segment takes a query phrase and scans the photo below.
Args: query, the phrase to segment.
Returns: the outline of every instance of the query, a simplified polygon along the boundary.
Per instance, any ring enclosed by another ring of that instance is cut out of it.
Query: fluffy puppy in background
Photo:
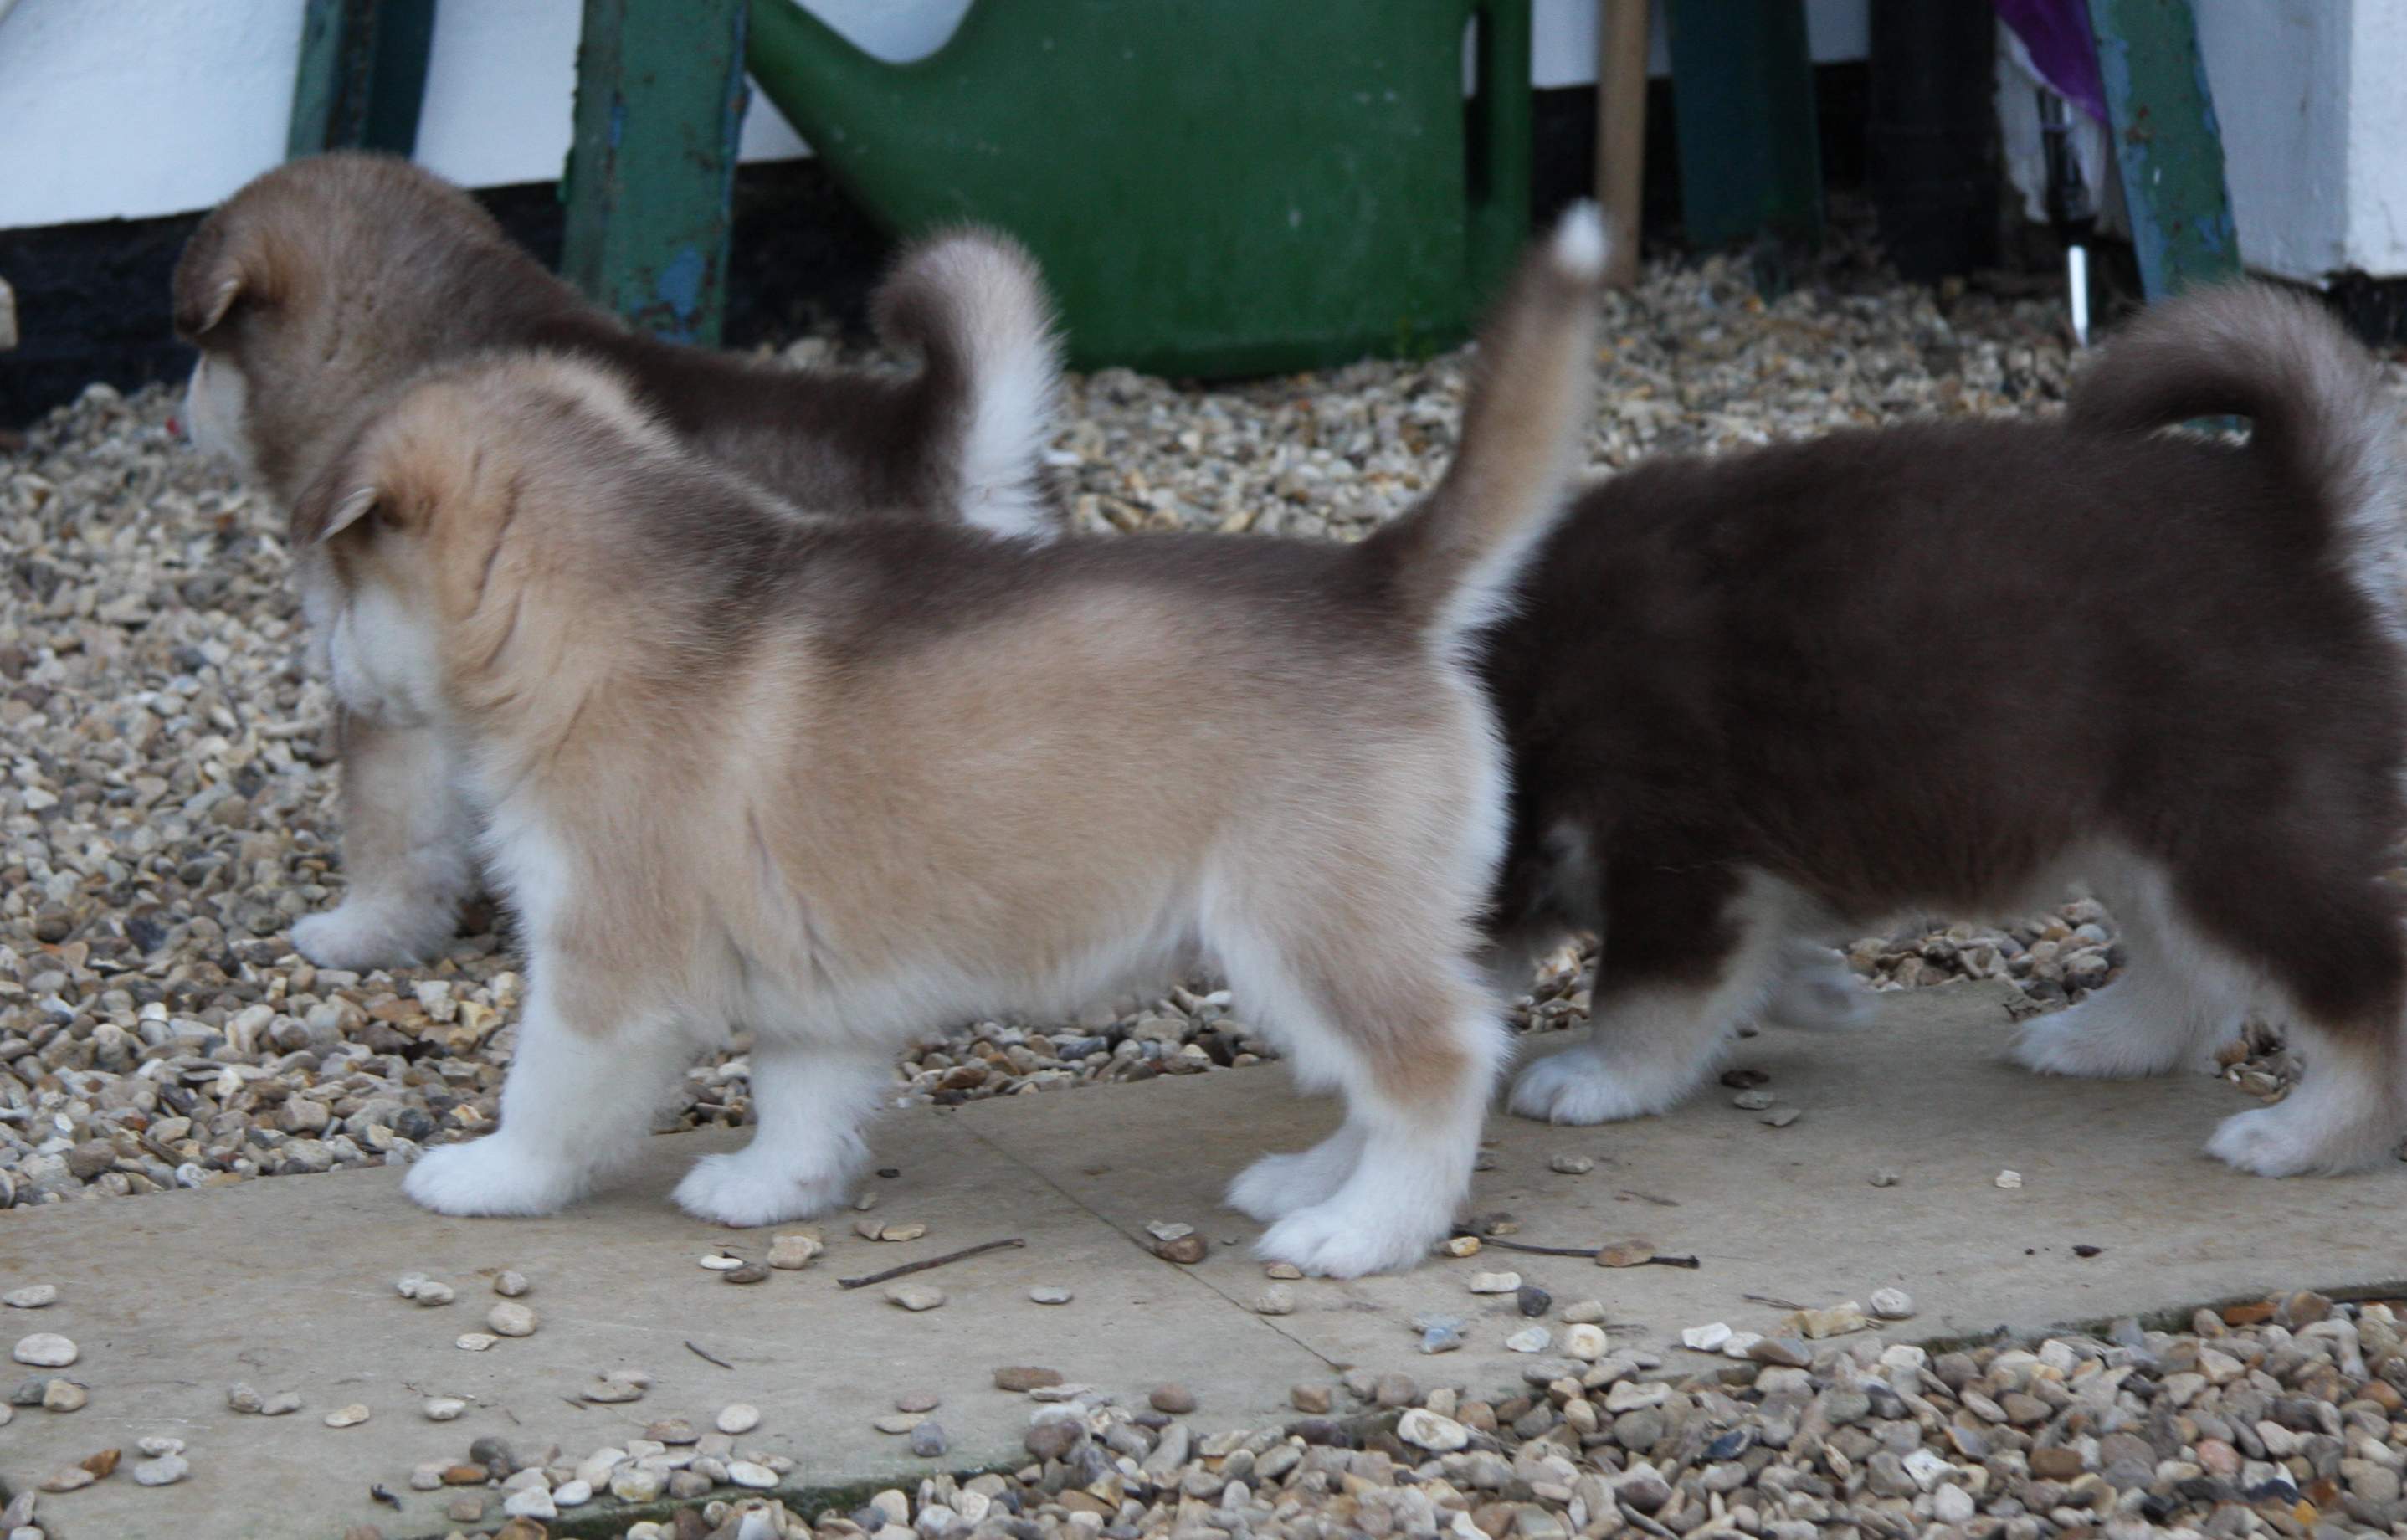
[[[2398,894],[2379,879],[2402,832],[2401,473],[2394,458],[2395,416],[2363,351],[2315,306],[2268,288],[2238,287],[2168,303],[2117,335],[2076,387],[2063,421],[1929,423],[1633,468],[1585,492],[1490,649],[1487,670],[1517,763],[1514,835],[1496,909],[1503,934],[1536,945],[1586,927],[1602,932],[1590,1040],[1521,1072],[1512,1106],[1529,1117],[1582,1124],[1663,1111],[1698,1085],[1742,1020],[1833,1023],[1859,1006],[1834,958],[1808,943],[1864,933],[1886,916],[2025,911],[2083,880],[2113,911],[2129,954],[2124,977],[2069,1009],[2027,1023],[2015,1057],[2042,1073],[2133,1077],[2202,1063],[2258,1009],[2289,1025],[2306,1074],[2286,1100],[2225,1120],[2208,1152],[2266,1176],[2344,1170],[2386,1159],[2407,1130],[2400,1037],[2406,979]],[[2254,420],[2244,447],[2158,430],[2220,414]]]
[[[1459,456],[1415,512],[1357,546],[1173,536],[1050,543],[994,540],[959,526],[800,517],[689,448],[611,372],[557,354],[477,363],[424,379],[365,428],[295,507],[293,536],[326,566],[335,685],[349,709],[456,743],[487,830],[488,861],[522,915],[533,983],[493,1135],[427,1153],[406,1177],[411,1197],[447,1214],[538,1214],[567,1205],[640,1142],[663,1083],[733,1020],[750,1025],[757,1133],[746,1150],[698,1162],[676,1196],[695,1216],[747,1226],[797,1219],[841,1204],[866,1153],[859,1131],[900,1042],[937,1022],[1002,1010],[1053,1012],[1202,961],[1224,972],[1312,1087],[1343,1091],[1346,1125],[1321,1148],[1251,1166],[1231,1198],[1268,1222],[1264,1254],[1336,1276],[1410,1265],[1446,1233],[1468,1183],[1504,1033],[1472,953],[1503,834],[1505,769],[1489,709],[1462,654],[1560,509],[1588,420],[1602,222],[1585,206],[1529,261],[1483,344]]]
[[[1006,238],[969,231],[937,238],[907,252],[875,298],[874,312],[885,342],[919,352],[924,366],[911,378],[780,367],[636,335],[533,261],[464,192],[392,157],[341,152],[297,161],[259,177],[207,219],[183,252],[174,280],[176,325],[199,352],[186,410],[195,442],[224,454],[287,509],[374,411],[422,372],[486,350],[544,348],[617,372],[638,406],[682,443],[812,512],[960,520],[995,535],[1048,538],[1061,520],[1039,461],[1051,431],[1059,368],[1048,304],[1030,259]],[[295,946],[319,963],[355,968],[424,961],[447,943],[477,878],[453,768],[436,737],[343,715],[337,720],[348,897],[338,908],[295,925]],[[323,618],[326,574],[304,554],[298,575],[307,610]]]

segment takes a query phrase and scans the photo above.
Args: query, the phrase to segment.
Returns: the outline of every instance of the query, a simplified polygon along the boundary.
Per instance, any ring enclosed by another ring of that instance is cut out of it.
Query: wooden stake
[[[1650,0],[1600,0],[1599,32],[1596,193],[1615,240],[1604,280],[1610,287],[1628,288],[1635,283],[1639,266],[1644,177]]]

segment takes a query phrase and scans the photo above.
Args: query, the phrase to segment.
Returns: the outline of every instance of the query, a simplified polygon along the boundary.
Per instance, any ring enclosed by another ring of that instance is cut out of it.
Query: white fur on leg
[[[1560,1124],[1587,1125],[1663,1113],[1703,1082],[1728,1041],[1736,1019],[1709,1012],[1704,991],[1654,991],[1641,997],[1624,998],[1599,1011],[1588,1041],[1529,1064],[1516,1079],[1509,1106],[1518,1116]]]
[[[870,1154],[859,1129],[892,1072],[884,1054],[867,1055],[817,1049],[763,1035],[752,1053],[751,1088],[756,1129],[751,1142],[741,1151],[701,1157],[676,1190],[672,1201],[697,1218],[733,1226],[754,1227],[809,1218],[841,1205]]]
[[[1494,1056],[1490,1051],[1454,1096],[1453,1105],[1416,1110],[1389,1105],[1368,1087],[1349,1088],[1350,1122],[1361,1124],[1362,1152],[1344,1183],[1325,1199],[1289,1213],[1267,1231],[1255,1249],[1264,1260],[1288,1262],[1310,1275],[1345,1278],[1414,1266],[1451,1231],[1457,1209],[1469,1190]],[[1478,1030],[1492,1034],[1492,1025],[1482,1021]]]
[[[412,1200],[434,1211],[461,1216],[528,1216],[553,1213],[576,1201],[639,1146],[663,1084],[690,1049],[670,1024],[656,1020],[628,1020],[610,1033],[596,1033],[565,1023],[552,1005],[537,973],[538,986],[519,1030],[518,1045],[503,1091],[500,1132],[476,1140],[429,1150],[410,1168],[404,1190]]]
[[[1224,1200],[1228,1206],[1260,1222],[1270,1223],[1329,1199],[1346,1182],[1359,1163],[1364,1142],[1364,1133],[1350,1120],[1329,1138],[1304,1151],[1266,1156],[1254,1162],[1234,1179]]]
[[[458,899],[421,892],[386,891],[364,892],[356,890],[334,909],[302,918],[292,928],[294,949],[318,966],[361,972],[424,963],[440,954],[452,938],[458,922]]]
[[[1587,1042],[1530,1064],[1517,1078],[1510,1109],[1522,1117],[1561,1124],[1591,1124],[1660,1113],[1686,1097],[1706,1077],[1737,1024],[1760,1011],[1784,965],[1795,962],[1788,928],[1803,905],[1793,889],[1759,872],[1752,874],[1726,914],[1740,934],[1716,980],[1702,988],[1657,987],[1606,994],[1608,964],[1600,964],[1600,998]]]
[[[2282,1102],[2225,1119],[2206,1145],[2206,1153],[2241,1170],[2270,1176],[2340,1173],[2362,1168],[2392,1158],[2407,1132],[2407,1113],[2385,1069],[2386,1055],[2363,1046],[2344,1043],[2314,1026],[2293,1023],[2288,1029],[2293,1046],[2305,1061],[2301,1078]]]
[[[1787,942],[1781,951],[1778,976],[1756,1019],[1762,1025],[1803,1032],[1852,1031],[1868,1023],[1873,1015],[1871,1000],[1841,958],[1830,948],[1801,939]]]
[[[2120,927],[2127,957],[2123,973],[2114,983],[2067,1009],[2034,1019],[2021,1025],[2012,1053],[2017,1062],[2039,1073],[2092,1077],[2132,1077],[2165,1074],[2186,1067],[2214,1073],[2214,1049],[2243,1031],[2256,988],[2246,966],[2188,922],[2159,868],[2134,856],[2115,859],[2095,885]]]

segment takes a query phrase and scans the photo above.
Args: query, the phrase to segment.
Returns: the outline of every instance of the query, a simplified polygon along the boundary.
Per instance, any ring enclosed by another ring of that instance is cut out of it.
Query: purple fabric
[[[2043,77],[2062,95],[2101,125],[2109,121],[2090,25],[2087,0],[1995,0],[1996,13],[2021,39]]]

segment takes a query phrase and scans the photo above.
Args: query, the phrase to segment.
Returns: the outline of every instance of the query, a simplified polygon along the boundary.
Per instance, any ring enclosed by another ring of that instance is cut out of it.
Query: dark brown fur
[[[1493,635],[1486,668],[1517,766],[1512,839],[1495,905],[1499,931],[1533,941],[1583,926],[1602,930],[1597,1013],[1657,991],[1709,988],[1730,963],[1745,923],[1736,901],[1754,873],[1794,889],[1804,911],[1845,928],[1901,913],[1996,913],[2112,844],[2161,867],[2187,923],[2264,977],[2325,1031],[2391,1055],[2407,985],[2396,894],[2377,880],[2399,834],[2407,676],[2390,618],[2367,591],[2362,503],[2384,463],[2354,426],[2378,421],[2369,370],[2323,321],[2247,294],[2159,317],[2103,364],[2070,423],[1919,423],[1707,459],[1659,460],[1588,489],[1544,553],[1515,616]],[[2188,414],[2256,412],[2252,445],[2146,435]],[[2259,328],[2237,342],[2211,324],[2235,315]]]

